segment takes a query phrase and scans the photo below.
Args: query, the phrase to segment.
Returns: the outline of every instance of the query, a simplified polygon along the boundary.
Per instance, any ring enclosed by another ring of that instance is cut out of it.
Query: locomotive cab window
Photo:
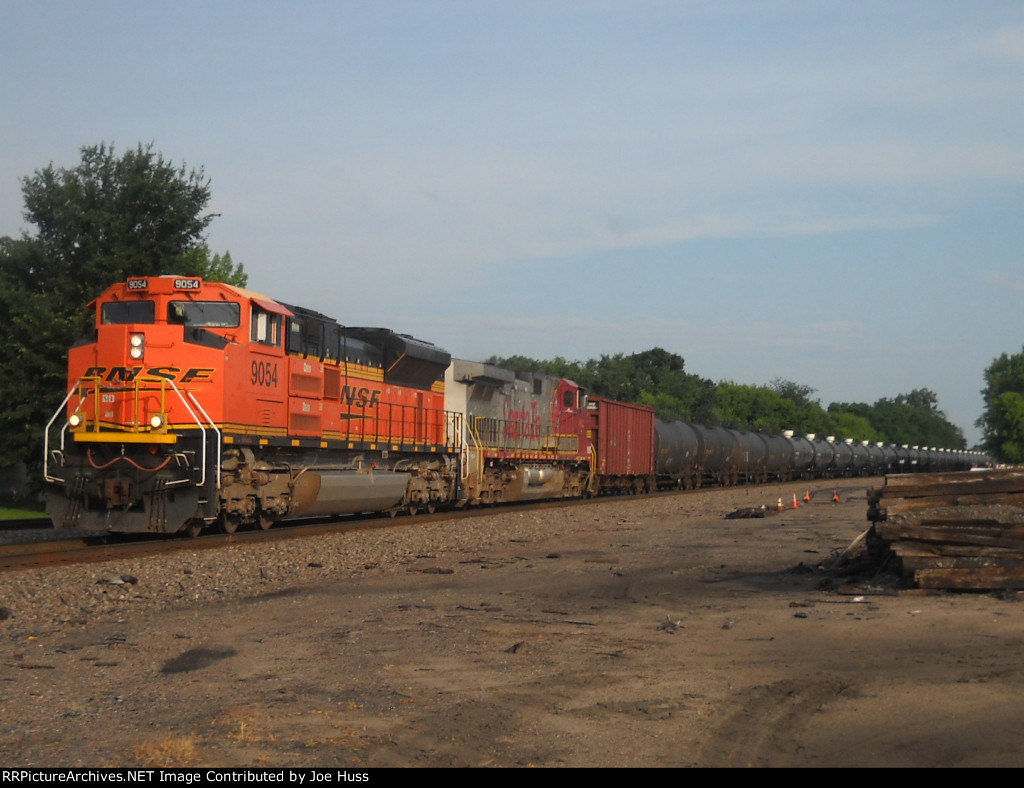
[[[576,393],[572,390],[568,390],[564,392],[563,405],[565,409],[573,409],[576,404]]]
[[[275,347],[279,347],[281,343],[281,327],[282,319],[281,315],[269,312],[254,304],[251,311],[251,341],[257,343]]]
[[[153,324],[155,320],[155,301],[118,301],[101,304],[101,323],[105,325],[128,324]]]
[[[167,323],[200,327],[234,328],[240,325],[240,307],[238,303],[224,302],[173,301],[168,304]]]

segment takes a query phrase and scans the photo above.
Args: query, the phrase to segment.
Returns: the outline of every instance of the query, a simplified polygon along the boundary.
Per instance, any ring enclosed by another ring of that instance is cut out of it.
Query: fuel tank
[[[386,471],[321,471],[304,473],[296,479],[293,494],[293,504],[289,516],[326,515],[388,510],[400,505],[406,493],[409,481],[408,474]]]

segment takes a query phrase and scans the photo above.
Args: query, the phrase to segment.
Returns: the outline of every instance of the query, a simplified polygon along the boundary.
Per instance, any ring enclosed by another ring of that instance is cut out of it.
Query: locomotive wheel
[[[237,531],[239,523],[237,519],[226,515],[221,515],[218,521],[218,525],[221,531],[226,534],[232,534]]]
[[[419,509],[418,505],[414,503],[409,503],[407,506],[407,511],[410,516],[414,516],[418,513]]]
[[[425,504],[425,509],[426,513],[431,514],[435,513],[436,507],[435,503],[432,501]]]
[[[261,512],[258,517],[257,522],[260,530],[267,530],[274,524],[275,520],[269,513]]]
[[[200,534],[204,526],[203,520],[190,520],[183,529],[183,533],[190,538],[195,538]]]

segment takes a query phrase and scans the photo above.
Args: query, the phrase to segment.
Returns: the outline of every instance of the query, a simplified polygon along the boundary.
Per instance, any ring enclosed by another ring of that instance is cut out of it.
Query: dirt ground
[[[127,611],[119,618],[41,634],[0,648],[0,761],[6,766],[605,767],[1024,766],[1024,612],[1017,595],[896,592],[884,578],[860,578],[851,586],[816,569],[867,529],[865,487],[844,489],[841,504],[819,488],[815,502],[761,519],[725,519],[722,513],[804,493],[796,484],[769,488],[694,493],[669,500],[630,499],[530,516],[569,519],[573,525],[548,538],[539,529],[515,528],[517,513],[495,513],[509,522],[508,538],[454,551],[439,542],[420,553],[319,584],[281,588],[258,597],[167,611]]]

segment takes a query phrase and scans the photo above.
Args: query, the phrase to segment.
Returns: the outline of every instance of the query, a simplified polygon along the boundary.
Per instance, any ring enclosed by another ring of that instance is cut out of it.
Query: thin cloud
[[[1024,292],[1024,276],[1017,274],[1001,271],[985,271],[982,275],[982,280],[985,284],[1001,288],[1008,288],[1018,292]]]
[[[972,51],[981,55],[1009,63],[1024,64],[1024,25],[1008,25],[998,30],[974,44]]]

